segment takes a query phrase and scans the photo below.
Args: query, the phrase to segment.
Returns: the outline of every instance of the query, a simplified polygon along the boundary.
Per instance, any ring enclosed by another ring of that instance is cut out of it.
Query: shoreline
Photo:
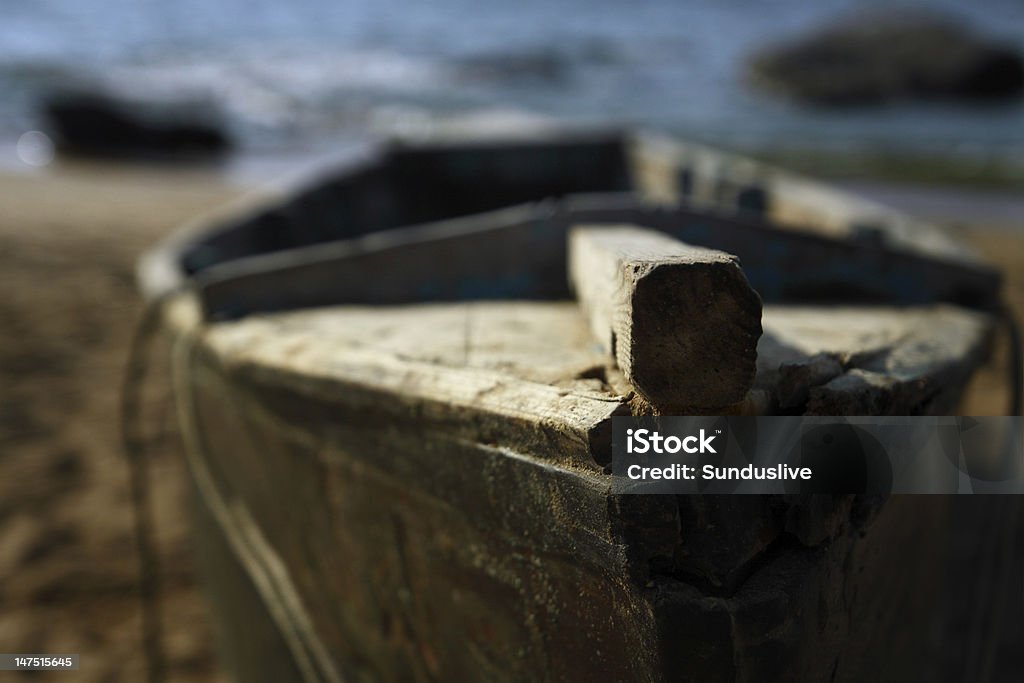
[[[753,149],[743,152],[756,159],[799,173],[818,177],[828,182],[862,182],[907,184],[994,191],[1024,192],[1024,164],[1011,154],[1002,156],[901,151],[883,151],[872,145],[863,150],[838,150],[783,145],[774,147]]]
[[[1024,230],[1024,166],[1014,167],[1003,164],[972,174],[957,171],[959,163],[950,159],[937,160],[933,167],[918,157],[900,157],[903,161],[861,155],[824,152],[816,154],[789,150],[746,154],[752,158],[795,172],[914,216],[960,230],[972,230],[979,226],[1013,232]],[[349,139],[318,147],[307,146],[281,153],[238,153],[227,155],[222,161],[142,160],[100,159],[59,156],[48,166],[36,167],[19,160],[14,144],[0,144],[0,178],[102,178],[117,182],[206,182],[244,192],[270,188],[311,176],[354,157],[383,138],[368,136],[361,140]]]

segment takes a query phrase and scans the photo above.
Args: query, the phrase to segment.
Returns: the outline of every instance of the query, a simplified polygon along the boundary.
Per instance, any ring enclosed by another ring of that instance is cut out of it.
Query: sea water
[[[1024,146],[1024,104],[995,106],[909,105],[836,112],[808,109],[752,90],[744,80],[744,61],[751,51],[866,6],[884,7],[888,3],[845,0],[639,0],[632,2],[605,0],[429,0],[35,0],[5,3],[0,32],[0,138],[8,140],[39,127],[39,96],[55,87],[88,84],[154,99],[186,97],[211,101],[222,110],[234,135],[246,149],[293,149],[364,134],[429,130],[440,122],[460,118],[478,123],[563,120],[591,124],[626,124],[650,126],[740,150],[776,145],[895,148],[938,153],[1021,156]],[[958,15],[978,29],[1024,47],[1024,4],[1018,0],[931,0],[922,4]]]

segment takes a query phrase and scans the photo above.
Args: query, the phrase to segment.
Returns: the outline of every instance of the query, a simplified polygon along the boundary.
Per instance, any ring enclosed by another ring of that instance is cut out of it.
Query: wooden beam
[[[743,400],[755,379],[757,342],[761,334],[761,300],[749,284],[735,256],[718,251],[690,246],[660,233],[631,226],[574,226],[569,237],[569,280],[600,344],[616,361],[637,392],[661,413],[696,407],[724,407]]]

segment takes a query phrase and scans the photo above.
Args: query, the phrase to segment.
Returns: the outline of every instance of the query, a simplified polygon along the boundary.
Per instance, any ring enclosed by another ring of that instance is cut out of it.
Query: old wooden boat
[[[202,219],[145,256],[140,279],[171,337],[178,412],[196,495],[196,537],[229,668],[238,681],[459,680],[771,681],[960,680],[955,668],[985,666],[1021,629],[994,595],[1014,584],[998,557],[1009,534],[1024,532],[1020,505],[1012,500],[960,503],[944,496],[616,496],[607,475],[611,417],[641,410],[617,364],[596,346],[566,283],[566,233],[573,224],[630,223],[739,256],[747,277],[765,303],[754,389],[736,412],[840,415],[952,413],[970,375],[986,359],[999,298],[999,275],[931,225],[754,162],[649,134],[566,135],[388,144],[304,182]],[[980,644],[950,666],[948,643],[964,634],[971,619]]]

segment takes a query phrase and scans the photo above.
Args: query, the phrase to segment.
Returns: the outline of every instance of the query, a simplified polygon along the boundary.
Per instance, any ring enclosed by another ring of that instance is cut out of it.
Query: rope
[[[264,536],[244,504],[225,496],[207,465],[211,461],[200,433],[197,410],[189,385],[189,373],[193,366],[192,358],[197,346],[197,338],[194,329],[180,334],[173,344],[171,370],[177,400],[176,404],[184,454],[200,504],[213,519],[239,566],[251,584],[290,654],[301,680],[308,683],[344,683],[344,679],[337,670],[326,646],[317,634],[314,624],[290,575],[287,567]]]
[[[178,292],[171,292],[147,303],[136,325],[129,350],[121,393],[121,437],[128,467],[134,526],[133,530],[138,559],[141,612],[141,636],[146,669],[146,683],[163,683],[167,678],[167,665],[162,628],[160,559],[156,539],[147,450],[151,440],[146,437],[142,419],[143,397],[153,346],[161,326],[164,302]],[[274,557],[252,523],[241,526],[214,486],[212,478],[193,451],[198,449],[191,402],[182,397],[187,406],[179,405],[180,428],[184,438],[186,459],[203,499],[215,517],[236,556],[260,594],[305,680],[340,683],[343,679],[335,669],[326,648],[316,635],[310,619],[280,560]],[[180,365],[181,372],[189,365],[177,355],[182,348],[187,355],[193,341],[186,336],[176,344],[173,365]],[[244,528],[250,529],[246,535],[239,531]]]
[[[1021,416],[1024,402],[1024,366],[1024,342],[1022,338],[1021,328],[1009,306],[1003,304],[998,311],[1008,334],[1009,342],[1009,370],[1010,398],[1008,415],[1015,416]]]
[[[157,546],[149,480],[149,465],[146,455],[146,440],[142,423],[143,392],[151,350],[159,328],[164,296],[147,303],[135,328],[129,351],[121,392],[121,439],[129,471],[129,484],[133,515],[133,531],[138,559],[140,604],[141,608],[141,634],[146,667],[146,683],[162,683],[166,676],[166,659],[164,651],[160,602],[161,583],[160,572],[160,560]]]

